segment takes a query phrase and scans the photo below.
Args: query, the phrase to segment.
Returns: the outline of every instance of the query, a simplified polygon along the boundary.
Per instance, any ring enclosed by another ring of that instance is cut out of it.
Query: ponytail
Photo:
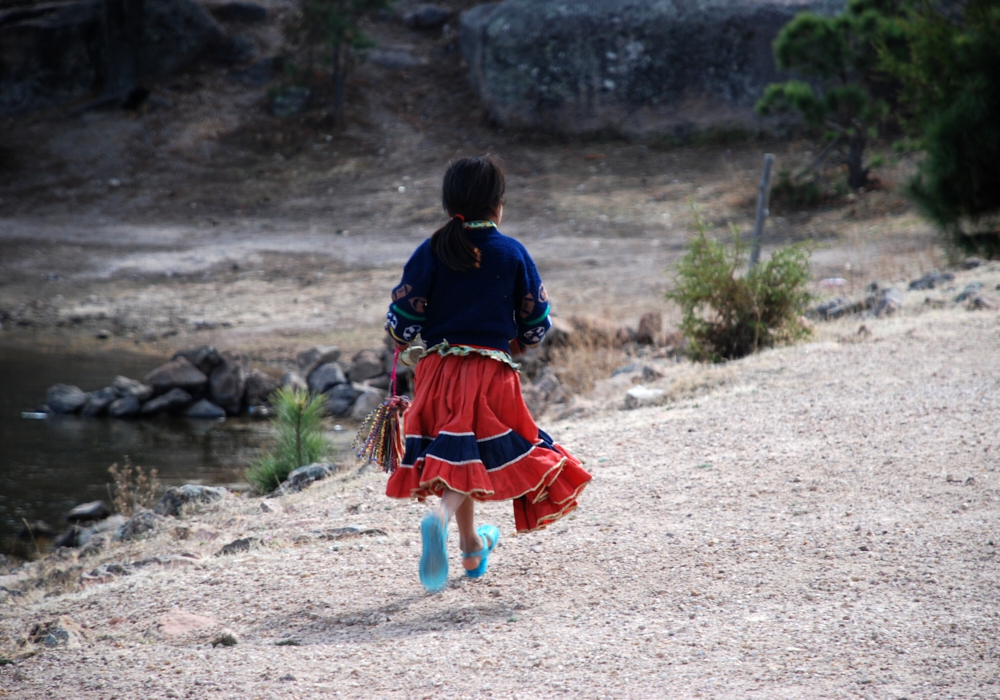
[[[456,271],[465,272],[480,267],[481,255],[480,250],[472,244],[464,232],[464,218],[460,216],[455,216],[431,236],[431,248],[434,255],[448,267]]]
[[[442,206],[451,218],[446,224],[435,232],[431,239],[431,248],[434,255],[444,264],[455,271],[466,272],[480,267],[481,254],[465,234],[464,227],[466,221],[483,221],[495,216],[504,203],[505,179],[501,165],[492,157],[488,155],[480,157],[463,158],[451,164],[445,175],[442,190]]]

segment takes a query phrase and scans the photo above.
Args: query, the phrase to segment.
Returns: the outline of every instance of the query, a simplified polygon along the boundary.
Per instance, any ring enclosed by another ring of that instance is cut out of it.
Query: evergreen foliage
[[[906,38],[907,50],[904,56],[883,47],[880,55],[883,68],[902,84],[901,104],[909,116],[909,125],[921,141],[927,156],[907,190],[926,215],[954,236],[952,240],[965,248],[979,248],[1000,255],[1000,123],[1000,0],[971,0],[966,4],[954,4],[947,13],[927,2],[918,4],[897,21]]]
[[[742,277],[736,275],[746,263],[748,246],[735,227],[730,228],[734,239],[731,245],[720,244],[707,236],[710,227],[692,202],[694,236],[677,268],[674,289],[666,294],[667,298],[677,303],[682,309],[681,330],[689,342],[688,354],[695,359],[717,362],[740,358],[764,348],[806,337],[810,332],[800,319],[812,297],[804,288],[809,279],[808,253],[802,245],[787,246],[775,251],[770,260],[759,263]]]
[[[782,29],[774,44],[775,60],[780,68],[792,71],[811,81],[795,80],[769,85],[756,108],[759,114],[795,112],[801,115],[809,127],[833,130],[836,142],[846,139],[848,148],[843,161],[848,167],[848,184],[853,190],[862,187],[867,181],[869,169],[864,162],[864,152],[868,138],[874,136],[889,112],[889,105],[894,91],[878,60],[879,50],[895,54],[904,49],[902,30],[894,20],[905,0],[851,0],[845,12],[837,16],[827,17],[805,12],[798,14]]]
[[[293,470],[320,460],[328,453],[329,444],[321,425],[323,406],[323,397],[285,388],[281,388],[271,396],[276,413],[272,421],[277,434],[273,449],[248,468],[244,474],[247,481],[260,493],[267,493],[278,487]]]
[[[286,27],[289,38],[303,46],[307,53],[308,71],[313,71],[314,52],[318,52],[321,61],[330,65],[334,87],[334,118],[338,123],[342,122],[343,114],[344,93],[347,76],[359,51],[374,46],[374,42],[360,29],[360,23],[363,18],[393,5],[396,0],[300,0],[299,12]]]

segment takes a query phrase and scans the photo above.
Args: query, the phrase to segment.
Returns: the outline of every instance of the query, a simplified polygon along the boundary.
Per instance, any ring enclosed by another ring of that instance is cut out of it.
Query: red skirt
[[[544,528],[576,508],[578,496],[592,477],[576,459],[536,426],[522,398],[519,374],[506,364],[475,353],[467,356],[443,356],[433,353],[421,359],[416,368],[414,400],[404,415],[405,453],[399,467],[389,477],[386,490],[388,497],[425,499],[431,495],[441,496],[445,488],[467,494],[477,501],[512,500],[517,533],[529,532]]]

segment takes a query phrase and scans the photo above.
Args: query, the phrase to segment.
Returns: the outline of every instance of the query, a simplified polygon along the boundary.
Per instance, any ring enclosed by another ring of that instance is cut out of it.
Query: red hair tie
[[[465,218],[463,215],[459,214],[455,214],[454,213],[453,218],[456,218],[460,220],[464,223],[465,222]]]

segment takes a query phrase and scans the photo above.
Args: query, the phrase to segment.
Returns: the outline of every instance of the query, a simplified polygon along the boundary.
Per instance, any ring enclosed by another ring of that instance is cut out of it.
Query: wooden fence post
[[[772,166],[775,158],[774,154],[764,154],[764,168],[758,196],[755,224],[752,237],[749,265],[751,269],[759,263],[761,241],[765,220],[769,213],[769,197]]]

